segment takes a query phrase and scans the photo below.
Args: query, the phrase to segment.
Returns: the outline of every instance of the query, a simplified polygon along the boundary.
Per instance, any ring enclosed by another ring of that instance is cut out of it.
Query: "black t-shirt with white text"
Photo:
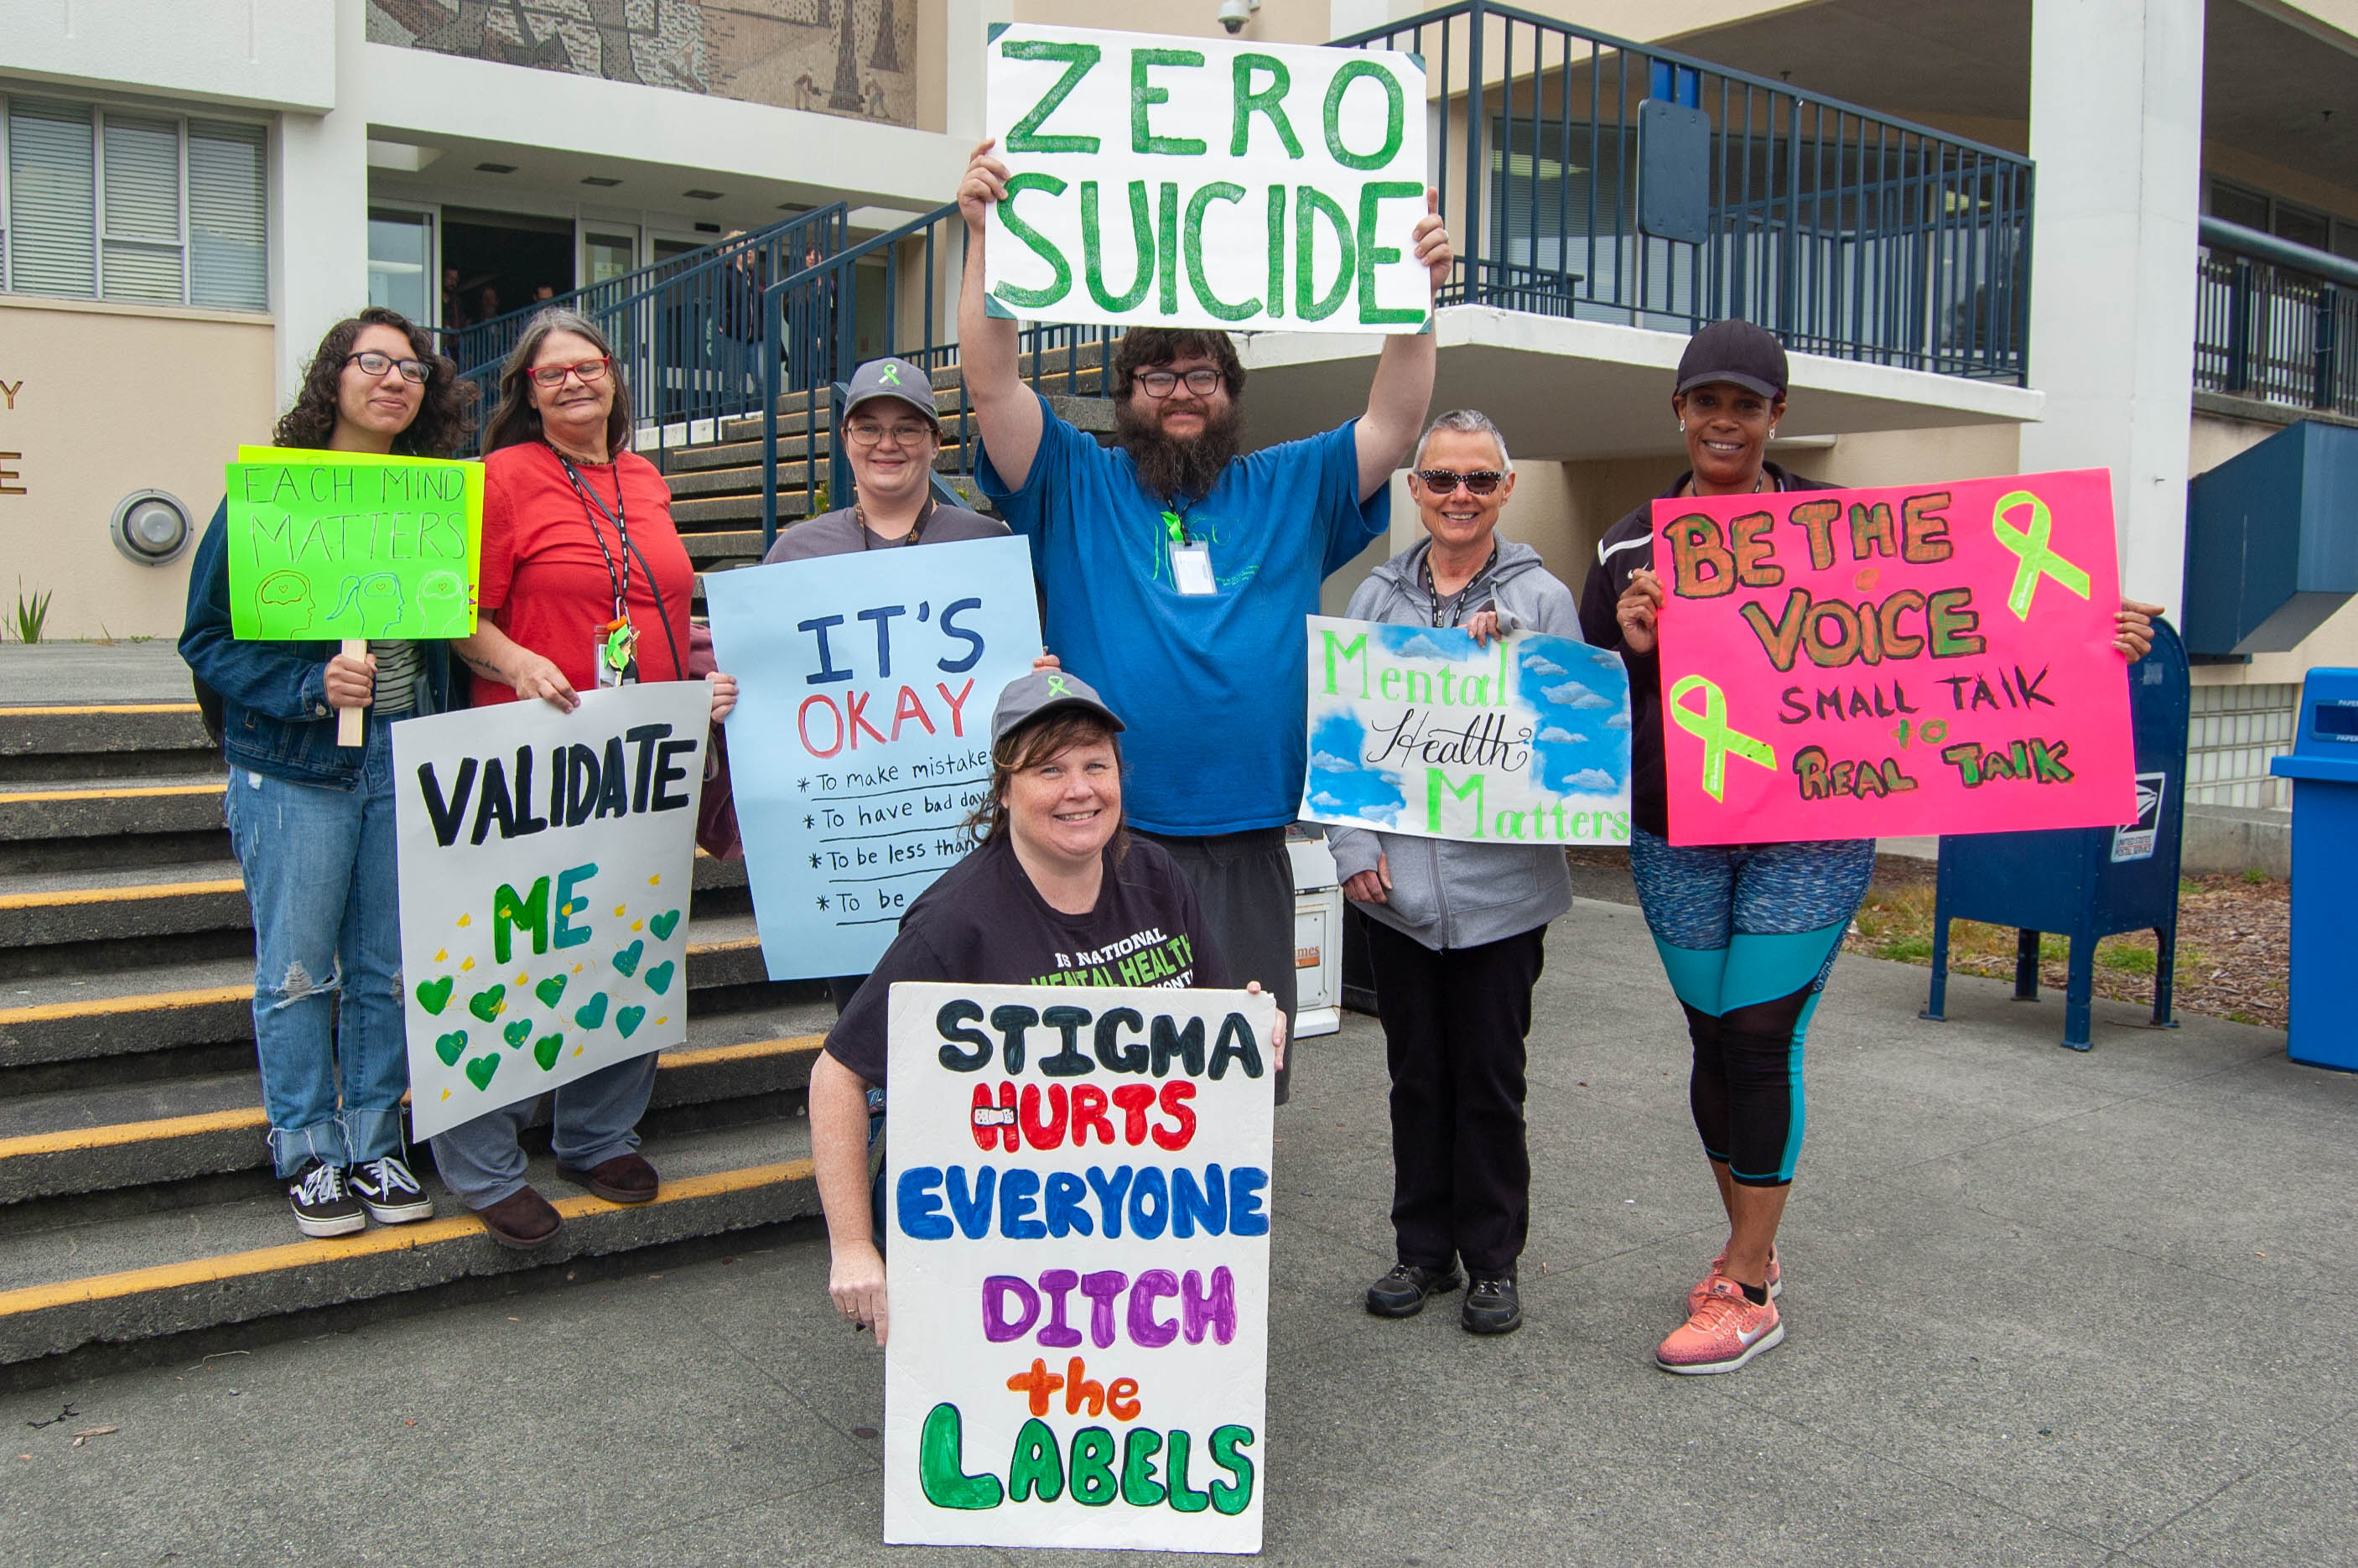
[[[882,1087],[887,1076],[890,987],[896,981],[950,981],[977,984],[1227,989],[1232,984],[1184,873],[1161,847],[1134,838],[1118,866],[1109,844],[1097,905],[1085,914],[1065,914],[1041,898],[1004,836],[977,849],[920,895],[902,921],[898,935],[827,1038],[826,1049],[863,1081]]]

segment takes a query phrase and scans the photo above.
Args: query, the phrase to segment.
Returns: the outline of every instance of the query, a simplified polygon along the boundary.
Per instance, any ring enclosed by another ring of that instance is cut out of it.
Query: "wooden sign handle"
[[[359,708],[338,708],[337,743],[340,747],[359,748],[364,745],[366,709]],[[347,638],[342,640],[341,652],[345,657],[364,658],[369,651],[366,639]]]

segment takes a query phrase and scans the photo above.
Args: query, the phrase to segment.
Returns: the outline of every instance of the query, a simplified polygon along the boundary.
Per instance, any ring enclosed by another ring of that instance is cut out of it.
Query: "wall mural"
[[[905,125],[916,124],[915,0],[368,0],[369,41]]]

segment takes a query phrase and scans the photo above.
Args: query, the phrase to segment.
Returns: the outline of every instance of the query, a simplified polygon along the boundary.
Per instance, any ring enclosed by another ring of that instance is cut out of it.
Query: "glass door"
[[[394,309],[420,326],[438,325],[441,289],[432,287],[434,222],[431,212],[372,206],[368,215],[368,298],[371,305]]]
[[[581,287],[592,287],[625,275],[635,268],[637,234],[635,229],[584,229]]]

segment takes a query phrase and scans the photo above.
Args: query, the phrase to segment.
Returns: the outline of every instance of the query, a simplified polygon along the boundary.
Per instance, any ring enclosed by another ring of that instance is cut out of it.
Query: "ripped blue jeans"
[[[315,1160],[341,1166],[397,1152],[402,1141],[401,1099],[407,1087],[389,719],[371,716],[357,788],[298,784],[243,769],[233,769],[225,796],[227,822],[253,911],[257,957],[253,1013],[270,1144],[277,1175],[291,1177]]]

